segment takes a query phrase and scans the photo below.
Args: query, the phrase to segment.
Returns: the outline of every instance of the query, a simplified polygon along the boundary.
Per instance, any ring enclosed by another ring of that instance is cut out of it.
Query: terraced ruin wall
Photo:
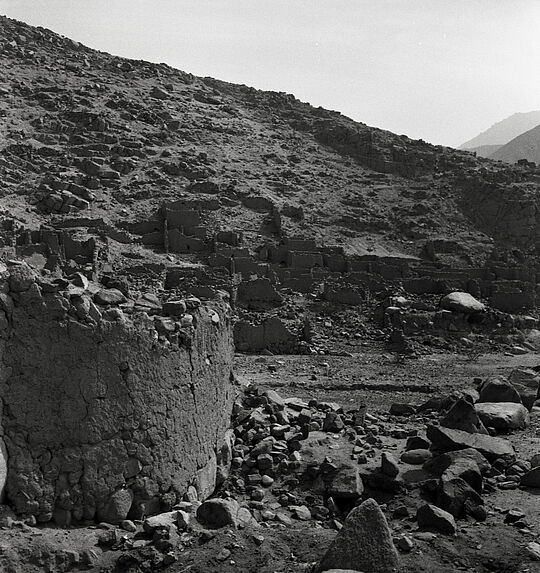
[[[53,519],[64,526],[74,520],[95,518],[112,522],[162,510],[178,501],[191,484],[195,486],[201,499],[209,495],[215,486],[216,455],[229,422],[233,396],[231,381],[232,333],[228,306],[218,303],[212,308],[202,306],[190,312],[191,325],[168,335],[154,329],[157,323],[144,314],[127,316],[120,308],[100,307],[76,288],[62,292],[45,292],[51,288],[22,265],[14,274],[0,273],[0,395],[2,402],[0,429],[7,451],[6,498],[18,514],[34,515],[40,523]],[[176,324],[168,319],[160,324]]]

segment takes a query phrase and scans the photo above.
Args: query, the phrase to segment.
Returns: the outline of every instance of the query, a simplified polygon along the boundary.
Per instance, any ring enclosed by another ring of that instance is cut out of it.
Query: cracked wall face
[[[33,514],[41,523],[54,519],[62,523],[84,519],[114,520],[114,514],[123,515],[128,509],[131,516],[160,510],[177,502],[191,484],[198,485],[201,498],[209,494],[208,484],[196,483],[196,475],[211,475],[216,453],[229,422],[233,393],[231,382],[232,342],[229,308],[218,303],[211,309],[203,306],[192,312],[193,324],[171,342],[158,336],[152,320],[143,313],[127,316],[119,310],[93,313],[82,321],[77,313],[86,296],[71,292],[52,292],[24,267],[14,269],[24,280],[3,274],[0,291],[0,394],[2,401],[0,425],[8,456],[6,491],[7,500],[19,514]]]

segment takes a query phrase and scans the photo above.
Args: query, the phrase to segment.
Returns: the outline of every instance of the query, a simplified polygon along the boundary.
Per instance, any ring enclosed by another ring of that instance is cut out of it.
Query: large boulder
[[[10,270],[10,274],[8,282],[9,290],[14,293],[19,293],[27,291],[37,278],[35,271],[25,263],[11,265]]]
[[[514,460],[515,452],[513,446],[508,440],[477,433],[473,434],[459,430],[430,425],[427,428],[427,437],[431,441],[433,450],[443,452],[471,448],[476,449],[489,460],[493,460],[499,457],[504,456]]]
[[[480,418],[485,426],[494,428],[498,430],[504,430],[523,429],[530,423],[529,413],[523,405],[513,402],[495,402],[493,403],[485,402],[476,404],[475,408]]]
[[[444,471],[441,477],[441,480],[452,480],[458,478],[464,481],[478,493],[481,494],[483,490],[483,476],[477,463],[471,459],[464,458],[457,461]]]
[[[117,289],[112,288],[110,289],[102,289],[95,293],[94,297],[94,301],[98,304],[103,306],[110,305],[117,305],[126,302],[127,299],[121,291]]]
[[[495,377],[487,380],[479,387],[479,397],[478,402],[510,402],[521,403],[521,398],[515,387],[505,379],[501,377]]]
[[[485,305],[466,292],[454,292],[443,297],[440,304],[443,309],[458,312],[469,313],[477,313],[485,311]]]
[[[424,470],[439,477],[451,466],[458,463],[469,460],[475,463],[483,474],[488,471],[491,466],[487,460],[478,450],[471,448],[467,448],[459,450],[446,452],[426,462],[423,467]]]
[[[479,493],[472,488],[464,479],[451,475],[451,467],[443,475],[439,481],[436,496],[436,505],[458,518],[462,517],[469,513],[479,515],[475,511],[478,507],[483,505],[483,501]]]
[[[431,460],[424,465],[424,470],[437,476],[445,480],[450,480],[458,478],[464,481],[478,493],[482,493],[483,487],[483,480],[482,473],[484,473],[491,467],[483,455],[473,449],[465,449],[447,453]],[[463,455],[459,456],[463,451]]]
[[[342,528],[333,541],[316,569],[316,573],[321,573],[328,570],[335,569],[357,570],[366,573],[390,573],[398,571],[399,567],[398,555],[392,540],[392,535],[384,515],[377,503],[372,499],[368,499],[349,513]]]
[[[197,518],[204,526],[211,528],[220,528],[229,525],[237,526],[238,522],[239,505],[237,501],[232,499],[216,499],[209,499],[200,505],[197,510]]]

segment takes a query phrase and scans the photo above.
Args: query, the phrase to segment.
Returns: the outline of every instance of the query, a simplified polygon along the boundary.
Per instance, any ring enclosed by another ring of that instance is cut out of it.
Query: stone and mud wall
[[[180,302],[169,304],[173,317],[151,317],[145,313],[124,311],[117,303],[121,292],[105,289],[92,293],[91,285],[77,286],[64,280],[46,281],[23,264],[0,269],[0,431],[5,447],[0,454],[0,478],[6,468],[5,497],[19,515],[34,515],[40,523],[53,519],[63,526],[73,521],[95,519],[114,522],[164,510],[180,500],[189,488],[202,499],[212,493],[215,483],[218,452],[229,423],[234,392],[231,382],[232,332],[229,306],[220,303],[188,309]]]

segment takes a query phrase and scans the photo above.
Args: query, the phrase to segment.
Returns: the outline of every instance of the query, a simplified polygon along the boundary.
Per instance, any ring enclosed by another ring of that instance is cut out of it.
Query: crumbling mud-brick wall
[[[52,519],[64,525],[79,519],[97,519],[113,522],[162,510],[178,501],[191,484],[196,487],[201,497],[209,496],[215,483],[216,455],[229,421],[233,397],[230,375],[233,349],[229,307],[218,302],[211,308],[203,306],[184,312],[183,316],[149,318],[145,313],[127,315],[118,307],[95,305],[96,297],[70,284],[58,290],[59,281],[46,282],[22,265],[0,273],[0,432],[7,449],[6,498],[18,514],[34,515],[41,523]]]
[[[245,320],[238,320],[234,326],[234,338],[236,349],[242,352],[253,353],[268,350],[274,353],[283,354],[292,354],[298,352],[298,347],[299,339],[298,335],[291,331],[286,324],[277,317],[272,316],[266,318],[259,324],[254,324]]]

